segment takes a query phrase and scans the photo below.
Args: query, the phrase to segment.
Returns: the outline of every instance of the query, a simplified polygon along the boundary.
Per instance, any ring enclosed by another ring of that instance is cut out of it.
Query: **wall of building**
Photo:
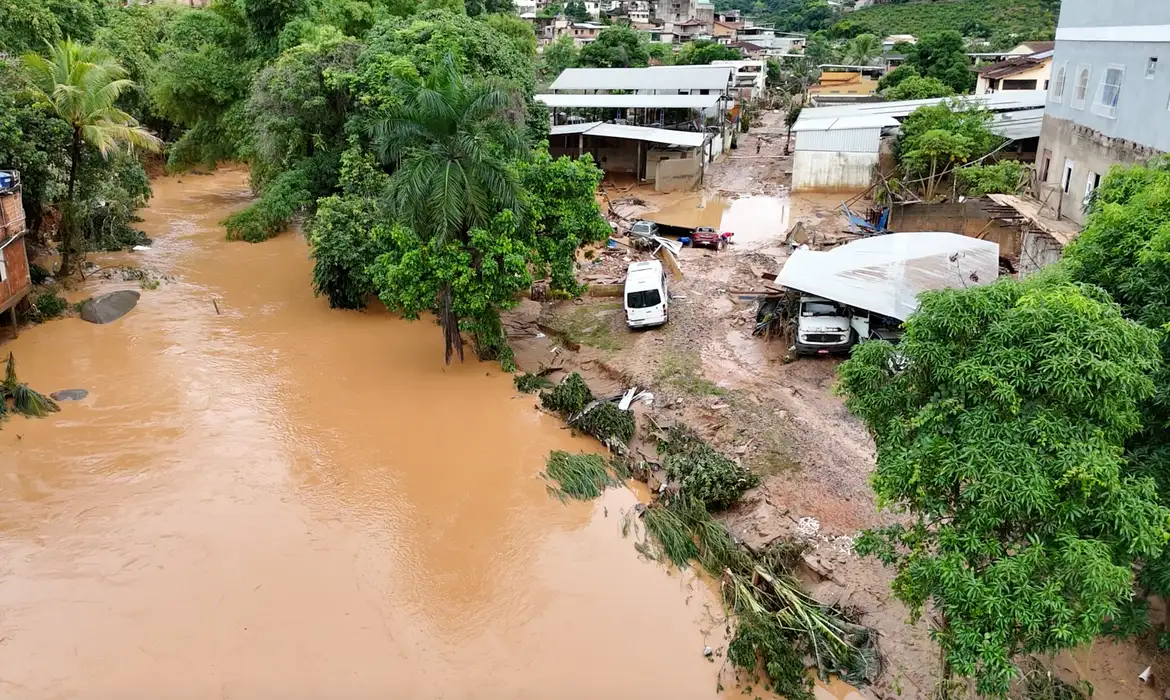
[[[976,95],[986,95],[989,91],[998,92],[1010,91],[1015,88],[1009,89],[1005,88],[1004,84],[1011,81],[1036,81],[1035,88],[1018,88],[1022,89],[1032,89],[1043,90],[1048,89],[1052,71],[1052,61],[1047,61],[1041,65],[998,79],[998,87],[991,90],[988,79],[981,74],[977,80]]]
[[[1083,204],[1090,180],[1097,175],[1104,177],[1112,166],[1118,164],[1129,165],[1146,162],[1158,154],[1157,150],[1134,142],[1111,138],[1092,128],[1045,114],[1037,163],[1038,173],[1043,174],[1047,158],[1047,178],[1042,181],[1036,195],[1043,205],[1043,213],[1080,223],[1084,222]],[[1066,162],[1072,166],[1066,193],[1063,186]]]
[[[6,274],[6,280],[0,283],[0,311],[5,311],[18,302],[27,295],[31,287],[31,283],[24,237],[21,236],[4,248],[0,253],[3,257]]]
[[[850,192],[866,190],[870,185],[879,160],[879,153],[861,153],[818,151],[801,151],[797,150],[793,162],[793,191],[833,191]]]
[[[1042,268],[1060,261],[1063,255],[1063,248],[1055,239],[1043,232],[1027,229],[1022,236],[1022,248],[1019,263],[1018,271],[1021,277],[1034,273]]]
[[[696,158],[686,158],[684,159],[675,159],[661,160],[656,164],[655,185],[655,190],[661,192],[688,191],[693,190],[698,187],[702,172],[701,161]]]
[[[996,243],[999,247],[1001,256],[1013,257],[1020,252],[1020,234],[1018,228],[1003,226],[981,206],[983,200],[969,200],[961,203],[927,204],[923,203],[895,205],[890,217],[889,226],[891,230],[901,232],[924,231],[940,231],[951,232]]]

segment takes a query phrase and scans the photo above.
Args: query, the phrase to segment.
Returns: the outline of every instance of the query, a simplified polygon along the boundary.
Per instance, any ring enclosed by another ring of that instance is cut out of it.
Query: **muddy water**
[[[787,232],[790,212],[788,200],[767,196],[752,196],[735,199],[704,195],[685,195],[661,208],[641,217],[661,224],[691,228],[702,226],[712,227],[721,232],[729,231],[734,233],[733,241],[738,245],[751,247],[780,238]]]
[[[13,419],[0,430],[0,697],[5,698],[343,698],[713,698],[719,666],[701,655],[717,607],[709,588],[640,559],[619,533],[619,514],[635,501],[631,492],[612,489],[600,503],[563,505],[548,497],[538,474],[549,449],[592,450],[512,392],[510,377],[489,364],[442,365],[439,332],[428,322],[404,323],[384,314],[331,311],[311,294],[305,243],[293,234],[256,246],[226,243],[216,222],[248,201],[246,173],[159,180],[143,226],[157,243],[140,261],[177,278],[144,295],[136,311],[114,324],[97,327],[72,318],[32,328],[1,349],[15,352],[22,378],[41,390],[87,388],[91,396],[46,420]]]

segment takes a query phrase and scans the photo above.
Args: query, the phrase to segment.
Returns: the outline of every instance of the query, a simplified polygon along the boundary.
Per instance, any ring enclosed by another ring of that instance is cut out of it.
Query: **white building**
[[[753,100],[762,97],[766,90],[767,62],[762,60],[719,60],[712,62],[712,66],[728,66],[735,69],[734,80],[734,89],[740,98]]]

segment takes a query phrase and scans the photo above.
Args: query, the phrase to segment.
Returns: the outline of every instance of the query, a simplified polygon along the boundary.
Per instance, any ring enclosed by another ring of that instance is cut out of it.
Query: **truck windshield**
[[[802,304],[802,316],[807,317],[815,317],[838,316],[842,315],[840,308],[837,304],[827,301],[822,302],[806,302]]]
[[[640,309],[653,307],[661,304],[661,297],[657,289],[650,289],[641,291],[631,292],[627,294],[627,306],[632,309]]]

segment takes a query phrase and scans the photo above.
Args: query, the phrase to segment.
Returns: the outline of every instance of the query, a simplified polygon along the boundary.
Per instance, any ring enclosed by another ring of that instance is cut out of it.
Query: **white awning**
[[[706,136],[702,133],[593,122],[591,123],[555,126],[550,129],[550,135],[560,135],[581,134],[591,136],[633,140],[695,148],[703,145]]]
[[[674,109],[702,109],[714,107],[719,102],[720,94],[698,95],[624,95],[542,94],[534,96],[536,100],[552,108],[572,107],[591,108],[651,108]]]
[[[777,277],[777,283],[785,287],[904,321],[917,309],[919,293],[930,290],[962,288],[994,282],[999,275],[999,249],[996,243],[946,232],[909,232],[874,236],[861,239],[827,251],[814,251],[804,247],[793,251]]]
[[[551,85],[549,89],[553,91],[576,90],[697,90],[708,89],[722,92],[727,89],[733,70],[730,66],[660,66],[644,68],[572,68],[564,70]]]

